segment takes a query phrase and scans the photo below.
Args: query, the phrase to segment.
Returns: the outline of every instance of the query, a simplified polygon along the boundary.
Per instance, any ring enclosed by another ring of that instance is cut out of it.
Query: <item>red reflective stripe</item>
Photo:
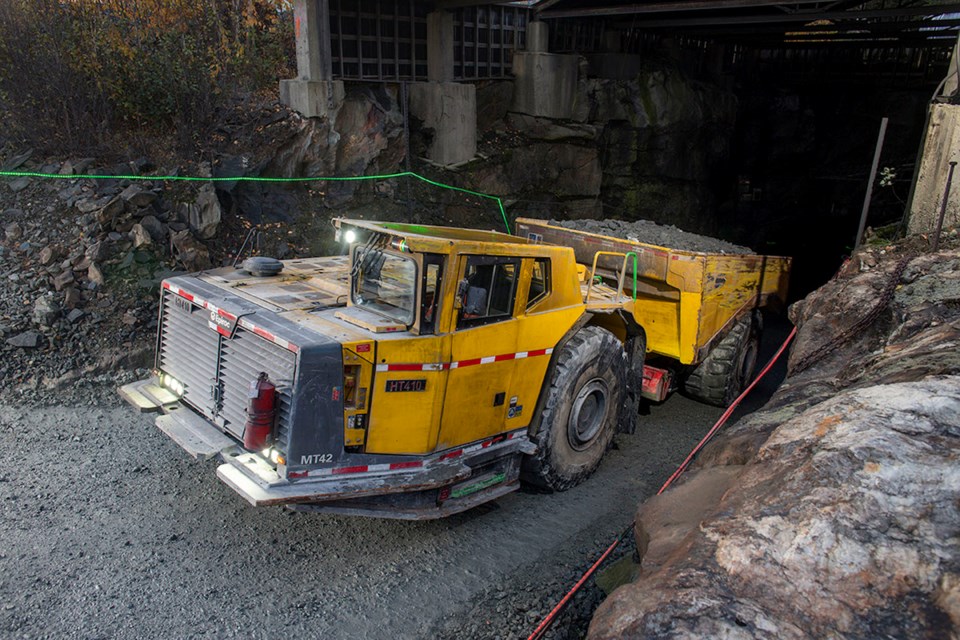
[[[194,301],[195,297],[191,294],[184,292],[182,290],[178,292],[178,295],[192,302]]]
[[[299,472],[289,472],[287,475],[288,478],[293,479],[308,477],[308,471],[301,471]]]
[[[234,320],[238,317],[236,316],[218,308],[217,311],[218,314],[232,320]]]
[[[480,364],[482,359],[480,358],[474,358],[472,359],[464,360],[454,363],[459,368],[476,365]]]
[[[539,349],[537,350],[533,350],[529,352],[528,353],[528,357],[534,357],[544,355],[546,355],[546,349]]]
[[[462,456],[464,450],[460,449],[441,455],[440,460],[444,460],[456,458]]]
[[[517,354],[501,354],[503,355],[499,355],[495,356],[494,360],[497,361],[502,361],[511,360],[515,359],[516,355]]]
[[[395,365],[389,365],[389,371],[423,371],[424,365],[420,364],[399,364]]]
[[[366,472],[368,469],[368,465],[361,465],[363,466],[344,467],[331,469],[331,473],[335,475]]]
[[[255,334],[268,340],[272,341],[274,340],[274,336],[268,332],[264,330],[254,326],[253,330]]]
[[[423,466],[423,461],[411,461],[409,462],[391,463],[389,467],[391,470],[395,470],[413,468],[418,468]]]

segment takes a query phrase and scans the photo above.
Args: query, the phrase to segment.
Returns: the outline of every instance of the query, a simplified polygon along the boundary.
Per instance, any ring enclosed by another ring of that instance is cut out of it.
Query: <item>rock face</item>
[[[643,554],[641,579],[617,590],[595,613],[589,638],[678,638],[682,637],[775,638],[959,637],[960,629],[960,471],[960,286],[960,252],[955,248],[919,256],[909,242],[885,250],[871,249],[856,254],[838,277],[790,309],[800,331],[790,359],[793,372],[765,409],[731,428],[702,452],[698,470],[677,486],[641,506],[636,519],[637,546]],[[894,292],[869,327],[830,351],[823,349],[876,306],[888,289]],[[900,276],[896,270],[904,254],[910,259]]]
[[[629,79],[588,78],[585,64],[581,68],[573,120],[558,120],[515,113],[507,113],[497,138],[480,149],[489,159],[468,166],[465,177],[474,189],[521,202],[514,206],[519,214],[569,218],[598,217],[628,220],[647,219],[699,232],[715,233],[705,213],[713,205],[710,182],[729,155],[730,139],[736,116],[736,101],[732,93],[689,78],[673,66],[646,61],[637,75]],[[491,102],[485,94],[498,95],[498,84],[478,89],[478,103]]]

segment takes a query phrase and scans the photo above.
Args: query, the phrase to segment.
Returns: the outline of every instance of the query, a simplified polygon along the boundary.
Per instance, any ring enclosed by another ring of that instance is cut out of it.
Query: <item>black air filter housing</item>
[[[283,267],[282,262],[274,258],[268,257],[252,257],[243,261],[241,269],[257,277],[268,277],[277,275],[282,271]]]

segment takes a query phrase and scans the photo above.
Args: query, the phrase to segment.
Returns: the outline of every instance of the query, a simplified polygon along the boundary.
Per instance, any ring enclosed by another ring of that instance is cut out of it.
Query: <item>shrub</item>
[[[105,143],[114,134],[132,130],[195,131],[209,124],[220,106],[237,94],[275,88],[278,79],[288,75],[293,58],[293,41],[289,0],[6,0],[0,4],[0,97],[17,134],[41,146],[74,150]]]

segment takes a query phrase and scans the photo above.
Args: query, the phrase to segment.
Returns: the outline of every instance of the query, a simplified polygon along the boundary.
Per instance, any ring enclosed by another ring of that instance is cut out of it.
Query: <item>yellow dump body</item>
[[[596,275],[616,281],[627,261],[622,293],[630,299],[622,306],[631,311],[635,320],[646,332],[648,351],[678,360],[683,364],[697,364],[740,318],[756,308],[778,302],[785,303],[791,259],[786,257],[708,253],[678,250],[550,225],[544,221],[520,218],[516,222],[516,235],[538,242],[567,246],[573,248],[578,262],[586,267],[589,279],[597,252],[609,252],[622,255],[600,255],[596,262]]]

